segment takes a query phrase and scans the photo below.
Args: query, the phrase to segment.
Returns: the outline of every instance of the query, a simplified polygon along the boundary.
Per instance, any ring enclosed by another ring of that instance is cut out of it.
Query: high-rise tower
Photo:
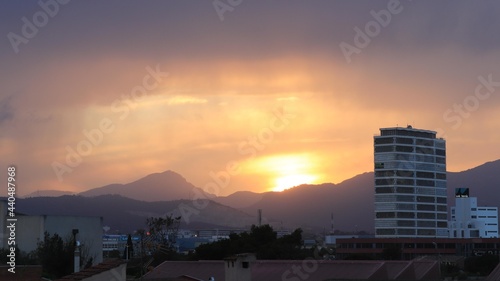
[[[376,237],[448,237],[447,222],[446,148],[444,139],[436,138],[436,132],[417,129],[408,126],[404,128],[398,127],[380,129],[380,135],[374,137],[375,187],[375,231]]]

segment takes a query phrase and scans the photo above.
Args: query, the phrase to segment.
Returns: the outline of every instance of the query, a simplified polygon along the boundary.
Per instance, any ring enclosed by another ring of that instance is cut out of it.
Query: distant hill
[[[224,196],[213,198],[213,201],[217,202],[224,205],[234,208],[240,209],[248,207],[260,201],[263,197],[265,193],[256,193],[248,191],[238,191],[228,196]]]
[[[118,231],[125,233],[130,233],[136,229],[145,227],[145,220],[149,217],[156,217],[171,214],[175,216],[180,216],[179,206],[182,204],[189,206],[193,206],[192,201],[186,200],[180,200],[164,202],[147,202],[135,200],[117,195],[105,195],[93,197],[74,196],[46,197],[38,197],[22,199],[20,197],[16,202],[16,211],[28,215],[63,215],[86,216],[103,216],[103,224],[111,227],[111,233]],[[213,202],[196,214],[190,215],[188,223],[183,219],[181,226],[185,228],[195,229],[200,228],[239,228],[248,227],[255,222],[255,218],[241,211]]]
[[[374,233],[374,176],[371,172],[359,175],[338,184],[303,185],[281,192],[270,192],[262,194],[262,199],[250,206],[240,208],[250,214],[255,214],[259,208],[263,210],[263,217],[269,221],[282,222],[284,226],[293,227],[301,226],[318,231],[331,229],[331,216],[333,212],[334,228],[346,231],[363,230]],[[460,187],[470,187],[470,196],[478,198],[478,204],[500,207],[500,160],[489,162],[472,169],[461,172],[448,172],[448,206],[454,206],[454,189]],[[228,201],[224,203],[236,207]]]
[[[258,209],[262,209],[263,213],[263,217],[274,225],[278,222],[287,228],[293,228],[300,227],[314,231],[331,230],[331,217],[333,212],[334,226],[336,229],[347,230],[360,230],[371,231],[373,227],[373,201],[374,196],[373,179],[373,173],[364,173],[338,184],[327,183],[318,185],[303,185],[286,190],[282,192],[272,192],[264,193],[262,199],[258,202],[249,207],[241,209],[251,214],[256,213]]]
[[[201,189],[188,182],[180,175],[172,171],[164,171],[166,172],[151,174],[133,182],[125,184],[112,184],[92,189],[78,194],[86,197],[110,194],[117,194],[126,197],[142,201],[169,201],[174,200],[189,199],[193,197],[193,193],[196,189],[210,197],[214,197],[213,195],[207,194]]]
[[[270,223],[277,229],[281,227],[292,229],[298,227],[315,231],[330,231],[332,213],[335,229],[346,231],[362,230],[373,233],[374,221],[374,172],[368,172],[336,184],[328,183],[317,185],[303,185],[280,192],[255,193],[246,191],[240,191],[224,197],[211,197],[214,202],[204,209],[193,223],[201,225],[212,225],[233,226],[256,223],[257,209],[263,209],[263,223]],[[99,196],[93,199],[77,196],[64,196],[57,198],[37,198],[19,199],[27,210],[37,213],[60,212],[71,214],[94,215],[104,216],[108,224],[116,224],[116,227],[122,228],[139,223],[149,214],[169,213],[176,209],[180,202],[187,202],[194,189],[202,190],[187,182],[181,175],[171,171],[153,174],[128,184],[113,184],[83,192],[82,196]],[[448,172],[448,206],[454,206],[454,188],[470,187],[470,196],[478,197],[478,205],[500,206],[500,160],[496,160],[462,172]],[[109,196],[109,194],[118,194],[121,196]],[[153,202],[155,201],[172,201],[170,202]]]
[[[52,190],[39,190],[34,192],[33,192],[24,196],[22,196],[23,198],[36,197],[56,197],[66,195],[71,195],[75,193],[73,192],[66,191]]]
[[[454,204],[454,194],[455,188],[461,188],[463,187],[470,188],[470,197],[478,197],[478,205],[496,206],[500,208],[500,160],[496,160],[462,172],[448,172],[448,180],[447,184],[448,190],[448,198],[452,200],[450,203]]]

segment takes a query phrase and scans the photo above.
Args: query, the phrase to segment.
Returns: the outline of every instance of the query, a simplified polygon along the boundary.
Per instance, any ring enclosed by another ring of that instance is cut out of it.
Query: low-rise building
[[[451,208],[451,221],[449,221],[449,236],[452,238],[498,238],[498,207],[478,207],[477,201],[477,197],[469,197],[469,188],[459,188],[455,190],[455,206]]]
[[[15,245],[23,252],[28,253],[36,249],[39,242],[43,241],[45,232],[49,233],[50,235],[57,234],[64,240],[69,241],[73,240],[73,230],[77,231],[76,240],[80,242],[81,247],[85,247],[88,254],[92,259],[94,265],[103,261],[102,238],[102,217],[78,216],[38,215],[26,215],[15,213]],[[9,230],[6,226],[7,220],[7,201],[0,201],[0,248],[6,248],[8,245]]]
[[[479,256],[487,254],[496,255],[500,255],[500,238],[349,238],[345,239],[337,239],[336,250],[336,255],[337,259],[344,259],[357,255],[368,256],[378,259],[385,259],[387,254],[397,255],[396,259],[410,260],[424,256],[435,256],[439,257],[452,256],[461,256],[466,257],[475,256]]]

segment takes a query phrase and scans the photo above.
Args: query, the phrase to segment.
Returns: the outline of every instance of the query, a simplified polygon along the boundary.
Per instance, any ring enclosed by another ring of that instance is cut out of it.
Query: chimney
[[[225,263],[225,281],[252,281],[251,268],[252,263],[257,260],[255,254],[251,253],[245,253],[243,254],[239,254],[235,256],[224,259]]]

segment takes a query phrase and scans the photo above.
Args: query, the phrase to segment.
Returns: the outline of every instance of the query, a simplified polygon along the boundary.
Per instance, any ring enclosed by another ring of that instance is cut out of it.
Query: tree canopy
[[[231,234],[228,239],[221,240],[208,244],[202,244],[196,248],[195,259],[214,260],[219,260],[241,253],[255,253],[258,259],[280,259],[284,260],[297,259],[302,259],[311,256],[311,250],[303,249],[302,238],[302,231],[300,228],[288,235],[278,238],[276,233],[270,225],[257,226],[253,225],[249,233]]]

